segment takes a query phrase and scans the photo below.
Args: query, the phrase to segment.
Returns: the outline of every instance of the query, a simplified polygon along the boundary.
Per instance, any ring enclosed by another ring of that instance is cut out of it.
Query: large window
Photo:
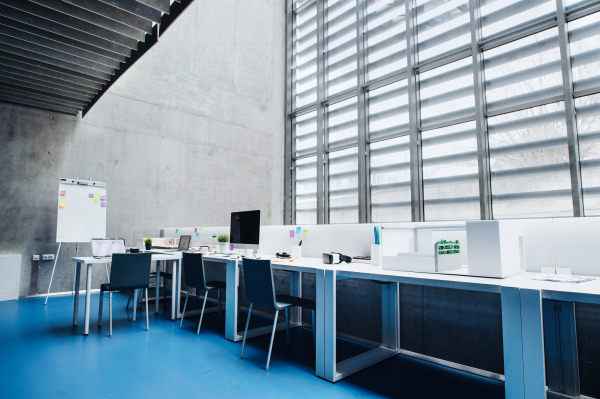
[[[334,223],[420,221],[600,215],[600,12],[594,0],[313,0],[288,0],[290,19],[287,59],[291,62],[288,84],[287,154],[290,164],[285,167],[292,179],[287,197],[292,199],[285,218],[290,223]]]

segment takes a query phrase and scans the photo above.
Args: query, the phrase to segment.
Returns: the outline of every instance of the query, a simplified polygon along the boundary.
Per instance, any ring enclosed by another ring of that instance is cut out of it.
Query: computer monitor
[[[235,248],[240,249],[251,249],[258,250],[259,245],[260,225],[260,210],[253,210],[255,211],[232,212],[231,216],[230,233],[230,243],[235,244]]]

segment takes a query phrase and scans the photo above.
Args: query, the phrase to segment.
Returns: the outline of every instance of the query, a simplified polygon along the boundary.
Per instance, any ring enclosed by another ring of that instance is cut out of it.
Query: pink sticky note
[[[294,230],[290,230],[289,234],[291,238],[292,237],[295,237]]]
[[[93,193],[89,193],[88,196],[88,198],[94,198],[94,194]]]
[[[101,196],[101,201],[105,201],[106,200],[106,196]]]
[[[230,244],[230,250],[234,250],[234,244]]]
[[[197,233],[197,229],[196,227],[194,232]]]
[[[65,196],[66,195],[66,191],[60,191],[60,196]]]
[[[106,202],[101,202],[101,207],[106,207]]]

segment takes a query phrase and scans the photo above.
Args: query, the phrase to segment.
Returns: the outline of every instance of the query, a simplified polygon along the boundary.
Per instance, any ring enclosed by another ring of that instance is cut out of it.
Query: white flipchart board
[[[106,183],[100,182],[81,180],[60,178],[57,202],[57,231],[56,242],[70,243],[85,242],[89,242],[93,238],[106,238],[106,212],[107,208],[106,187]]]

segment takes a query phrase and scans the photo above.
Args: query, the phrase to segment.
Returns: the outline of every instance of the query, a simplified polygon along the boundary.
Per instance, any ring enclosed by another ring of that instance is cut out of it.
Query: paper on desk
[[[595,278],[582,276],[563,275],[549,274],[545,274],[540,276],[532,278],[534,279],[532,280],[546,281],[575,284],[595,280]]]

